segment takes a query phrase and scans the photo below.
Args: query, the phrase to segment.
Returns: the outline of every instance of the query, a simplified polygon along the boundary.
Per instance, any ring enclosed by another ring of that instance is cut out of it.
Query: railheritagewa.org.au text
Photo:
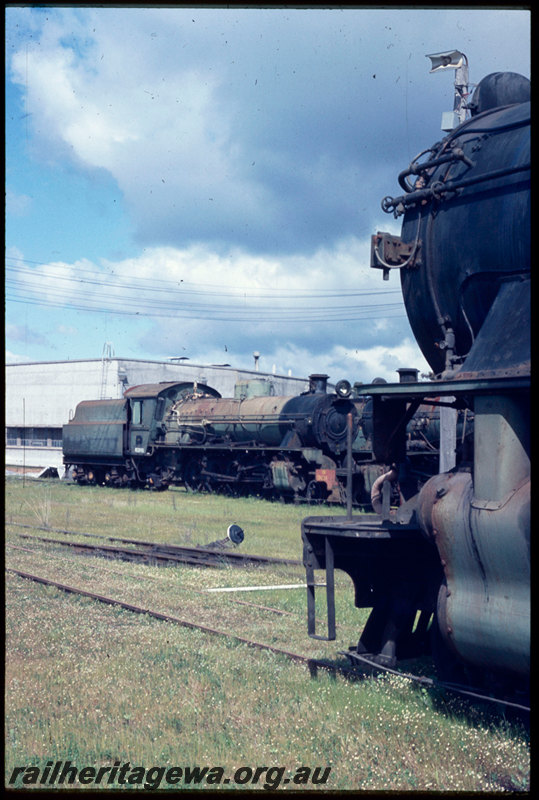
[[[331,771],[331,767],[314,767],[300,766],[295,769],[288,769],[283,766],[239,766],[232,773],[221,766],[152,766],[148,768],[118,761],[108,766],[84,766],[78,767],[70,761],[48,761],[44,767],[30,765],[14,767],[8,780],[8,786],[40,786],[52,787],[80,785],[97,785],[108,787],[113,785],[138,786],[148,790],[154,790],[168,786],[203,786],[236,785],[241,786],[250,785],[273,791],[283,785],[302,786],[327,784]]]

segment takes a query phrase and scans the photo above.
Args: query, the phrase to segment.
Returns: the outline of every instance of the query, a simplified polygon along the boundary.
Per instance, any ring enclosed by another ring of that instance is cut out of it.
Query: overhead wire
[[[234,294],[243,295],[248,292],[250,298],[267,297],[257,292],[269,292],[273,298],[304,298],[325,297],[330,298],[396,294],[400,294],[399,290],[387,289],[379,290],[347,291],[323,289],[318,290],[312,289],[308,292],[290,289],[285,291],[281,296],[274,293],[284,291],[273,287],[256,287],[256,292],[250,287],[233,287],[228,285],[206,284],[195,283],[181,280],[165,280],[152,277],[138,277],[135,282],[123,282],[123,276],[118,272],[117,277],[118,281],[96,280],[94,270],[85,269],[77,266],[77,276],[69,275],[63,276],[56,273],[49,273],[27,268],[10,265],[6,262],[6,272],[15,272],[19,274],[48,279],[82,283],[94,284],[102,286],[119,286],[119,288],[134,288],[139,289],[143,284],[145,291],[155,291],[180,292],[184,294],[197,294],[222,296],[223,292]],[[201,289],[188,289],[187,286],[201,286]],[[88,273],[93,276],[89,278],[83,277],[84,273]],[[159,284],[163,284],[163,288],[159,288]],[[134,276],[128,276],[132,281]]]
[[[202,287],[197,289],[187,289],[183,282],[132,276],[125,282],[120,275],[108,274],[96,275],[95,270],[77,268],[77,274],[58,274],[57,270],[33,268],[8,264],[6,266],[6,301],[87,312],[165,318],[208,319],[230,322],[343,322],[404,316],[402,302],[386,302],[330,305],[329,301],[377,297],[401,293],[396,290],[368,290],[353,292],[327,290],[299,291],[290,290],[280,294],[259,294],[260,291],[272,291],[272,286],[267,289],[222,286],[215,292],[216,286],[192,283],[187,285]],[[325,300],[323,305],[300,303],[300,301]],[[194,299],[193,295],[202,296],[207,302]],[[213,302],[213,297],[220,297],[224,302]]]
[[[322,310],[317,312],[311,309],[304,309],[304,315],[295,310],[288,311],[288,317],[276,312],[272,317],[268,311],[263,315],[258,311],[249,312],[228,314],[217,313],[214,306],[210,311],[191,311],[179,308],[168,311],[142,307],[138,310],[130,310],[126,308],[83,305],[64,301],[25,299],[6,296],[6,300],[10,302],[59,308],[64,308],[77,311],[132,316],[179,319],[196,319],[207,320],[211,317],[212,321],[269,323],[276,322],[304,323],[325,322],[349,322],[373,319],[404,317],[405,314],[386,313],[387,305],[383,311],[365,307],[354,313],[346,309]],[[391,304],[396,310],[401,308],[400,304]]]

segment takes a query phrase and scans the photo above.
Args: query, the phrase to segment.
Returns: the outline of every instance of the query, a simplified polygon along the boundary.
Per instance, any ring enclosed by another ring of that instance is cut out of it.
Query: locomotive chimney
[[[399,383],[414,383],[418,381],[419,370],[414,368],[398,368],[397,371],[399,375]]]
[[[325,374],[313,374],[309,376],[309,393],[327,393],[327,381],[329,376]]]

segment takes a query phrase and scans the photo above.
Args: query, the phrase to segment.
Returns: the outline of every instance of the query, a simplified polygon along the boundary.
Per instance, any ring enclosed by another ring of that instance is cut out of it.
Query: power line
[[[230,301],[224,304],[212,302],[205,303],[182,299],[170,299],[154,297],[144,297],[142,300],[139,294],[132,294],[133,290],[122,291],[122,295],[103,291],[87,293],[63,291],[59,286],[49,289],[42,287],[28,287],[26,282],[8,278],[6,282],[6,288],[14,290],[21,300],[41,300],[45,303],[52,298],[69,304],[75,300],[86,301],[87,305],[93,301],[101,303],[105,300],[109,302],[120,302],[125,305],[134,304],[148,308],[180,310],[195,310],[207,312],[218,311],[222,309],[230,310],[231,306]],[[258,314],[263,313],[271,314],[278,313],[296,313],[300,310],[323,311],[329,314],[334,313],[342,313],[343,309],[358,311],[363,309],[378,310],[394,307],[401,307],[401,303],[383,303],[335,305],[317,305],[294,302],[292,307],[288,304],[275,304],[267,305],[256,302],[236,302],[235,307],[239,308],[244,313]]]
[[[12,290],[11,296],[6,295],[6,301],[80,311],[144,317],[216,320],[227,322],[302,322],[338,322],[399,317],[405,317],[399,290],[368,290],[353,292],[318,290],[314,292],[301,293],[294,290],[279,294],[259,294],[260,290],[241,290],[236,287],[224,287],[218,292],[202,284],[189,283],[202,289],[187,289],[176,281],[148,278],[133,278],[123,283],[120,276],[108,275],[96,276],[95,271],[82,268],[75,274],[59,274],[49,270],[7,265],[6,291]],[[391,294],[399,294],[399,302],[379,302]],[[359,298],[378,300],[370,303],[350,303]],[[213,298],[220,298],[225,302],[215,302]]]
[[[389,289],[354,291],[343,292],[343,290],[313,289],[308,292],[301,290],[284,290],[273,287],[257,287],[255,291],[252,287],[232,287],[227,285],[209,284],[201,284],[187,281],[167,280],[152,277],[148,278],[140,277],[133,280],[133,276],[129,276],[129,282],[122,282],[123,276],[118,273],[116,281],[96,279],[96,272],[87,268],[77,267],[77,275],[60,275],[56,272],[50,272],[11,265],[6,261],[6,272],[13,272],[35,278],[76,283],[83,283],[93,285],[118,287],[124,289],[139,289],[143,287],[145,291],[161,292],[187,294],[195,294],[223,296],[223,294],[238,295],[244,296],[248,294],[249,298],[267,297],[257,292],[268,292],[274,299],[327,298],[352,297],[366,297],[379,295],[400,294],[400,289]],[[189,290],[188,286],[198,286],[203,288]],[[21,259],[25,263],[40,263],[26,261]],[[111,274],[102,277],[113,278]],[[83,277],[88,274],[92,277]]]
[[[6,296],[6,301],[16,303],[66,309],[91,313],[101,313],[126,316],[181,319],[198,319],[208,321],[273,323],[277,322],[300,323],[361,321],[362,320],[405,317],[405,313],[384,313],[387,311],[402,310],[401,304],[388,304],[382,309],[377,310],[370,307],[358,307],[356,311],[348,309],[302,309],[303,313],[291,310],[284,315],[276,311],[273,317],[269,311],[261,315],[260,311],[230,313],[226,314],[223,306],[218,310],[213,306],[210,311],[177,308],[169,310],[154,308],[141,307],[137,310],[127,308],[96,306],[59,300],[44,300],[12,297]]]

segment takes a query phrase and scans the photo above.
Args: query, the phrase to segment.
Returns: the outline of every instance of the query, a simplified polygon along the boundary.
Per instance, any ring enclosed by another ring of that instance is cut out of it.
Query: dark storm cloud
[[[34,92],[35,117],[41,125],[42,137],[64,139],[67,150],[91,169],[102,168],[111,172],[126,199],[140,244],[186,246],[199,241],[216,248],[241,247],[249,252],[280,253],[312,251],[350,235],[366,235],[378,215],[381,197],[396,190],[396,176],[417,152],[440,138],[440,112],[452,108],[452,72],[429,77],[425,53],[449,47],[471,48],[472,79],[486,70],[523,67],[518,47],[513,50],[513,65],[501,56],[495,42],[504,40],[507,54],[523,23],[508,11],[492,12],[457,10],[343,9],[219,9],[83,8],[52,11],[51,18],[59,27],[56,40],[52,23],[43,26],[37,70],[48,56],[61,90],[52,105],[44,87]],[[28,62],[20,63],[21,81]]]
[[[195,187],[188,198],[175,197],[173,213],[159,203],[160,220],[153,214],[138,222],[142,239],[157,242],[161,237],[180,246],[202,239],[215,245],[230,243],[255,252],[293,252],[329,244],[349,234],[362,235],[378,214],[381,197],[396,189],[396,175],[420,149],[441,137],[439,122],[442,110],[452,108],[452,74],[429,76],[425,53],[469,37],[474,40],[474,50],[483,43],[477,36],[482,19],[480,10],[464,23],[468,37],[463,37],[458,11],[429,12],[396,10],[248,10],[239,12],[212,10],[183,12],[184,50],[208,76],[219,76],[212,98],[216,124],[226,127],[226,155],[230,172],[211,179],[199,195]]]

